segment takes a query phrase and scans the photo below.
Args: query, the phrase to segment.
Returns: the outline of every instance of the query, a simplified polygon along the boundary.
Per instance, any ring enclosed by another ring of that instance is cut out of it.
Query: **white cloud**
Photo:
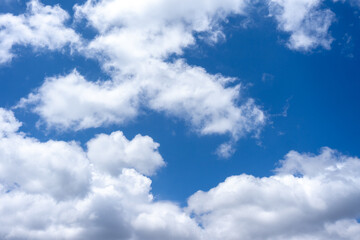
[[[18,121],[17,120],[14,115],[13,112],[5,110],[6,109],[0,108],[0,137],[3,137],[4,135],[11,134],[15,132],[19,129],[22,124]]]
[[[88,142],[88,153],[74,142],[53,141],[41,142],[33,138],[26,137],[23,133],[17,131],[19,123],[13,116],[12,112],[0,108],[1,113],[0,124],[1,128],[13,125],[12,130],[7,131],[8,135],[0,137],[0,215],[0,236],[5,239],[125,239],[139,240],[148,235],[147,239],[197,239],[200,231],[195,221],[191,218],[176,205],[169,202],[155,202],[150,192],[151,188],[151,180],[135,170],[136,168],[145,173],[152,173],[159,167],[163,165],[163,160],[157,151],[158,145],[150,137],[137,135],[131,142],[125,138],[121,132],[116,132],[110,135],[100,135]],[[111,162],[118,165],[115,172],[109,168],[107,164]],[[98,152],[93,152],[101,148],[102,155]]]
[[[114,132],[110,135],[101,134],[87,143],[88,151],[88,156],[91,162],[94,163],[95,167],[110,173],[116,177],[121,172],[123,168],[134,168],[140,173],[147,175],[152,175],[160,167],[164,165],[164,162],[157,150],[160,144],[154,142],[150,137],[146,136],[136,135],[131,141],[127,140],[123,133],[118,131],[119,132]]]
[[[184,0],[181,5],[175,0],[152,0],[148,1],[142,0],[135,0],[131,2],[126,2],[114,0],[101,0],[97,1],[89,0],[84,4],[75,6],[77,18],[86,17],[92,25],[102,33],[114,27],[129,28],[162,28],[164,25],[176,23],[189,25],[192,30],[199,31],[207,31],[214,25],[219,18],[223,18],[232,13],[238,14],[243,13],[249,1],[239,0],[225,0],[220,2],[213,0],[208,1],[204,0],[200,0],[195,2],[188,0]]]
[[[225,85],[234,79],[208,74],[205,70],[199,67],[190,67],[182,61],[178,61],[173,64],[163,63],[149,63],[146,68],[138,70],[138,76],[122,81],[88,82],[80,74],[75,71],[66,76],[48,78],[42,86],[36,91],[20,101],[17,107],[33,106],[33,111],[39,114],[49,127],[82,129],[116,123],[120,124],[135,118],[138,114],[139,108],[143,106],[149,109],[157,111],[186,120],[191,123],[195,131],[203,135],[214,134],[230,134],[235,140],[248,133],[260,131],[265,122],[265,115],[252,99],[241,99],[240,94],[242,89],[240,85],[231,88]]]
[[[220,157],[224,158],[228,158],[232,156],[234,154],[235,150],[233,146],[233,143],[229,142],[230,143],[224,143],[219,146],[216,151],[216,154]]]
[[[154,202],[149,192],[151,181],[134,170],[124,169],[121,175],[115,178],[100,175],[92,177],[92,186],[86,198],[58,202],[44,195],[34,195],[26,194],[20,191],[14,191],[0,196],[0,212],[2,216],[0,220],[0,234],[6,239],[81,239],[134,240],[151,239],[155,240],[166,239],[188,240],[199,239],[201,230],[193,220],[178,207],[174,204],[165,202]]]
[[[308,51],[320,46],[326,49],[330,49],[333,39],[329,33],[329,28],[334,19],[335,15],[330,9],[321,9],[322,0],[269,0],[269,5],[270,15],[274,16],[278,23],[278,28],[283,31],[290,33],[290,38],[288,42],[288,47],[292,49],[299,50]]]
[[[195,44],[195,40],[194,33],[206,33],[210,38],[217,39],[215,36],[222,35],[220,25],[230,14],[245,14],[245,10],[249,2],[242,0],[231,0],[217,1],[213,0],[209,1],[201,0],[195,2],[188,0],[182,1],[180,5],[176,0],[152,0],[148,1],[140,0],[135,0],[130,3],[116,0],[98,1],[88,0],[84,5],[75,5],[75,18],[79,20],[86,19],[99,33],[98,37],[91,41],[88,47],[84,49],[84,54],[99,58],[99,55],[103,57],[103,63],[106,68],[113,67],[124,72],[129,65],[136,68],[138,64],[143,65],[150,59],[159,59],[163,60],[173,54],[180,55],[185,47]]]
[[[75,70],[66,76],[47,78],[44,83],[34,94],[30,94],[28,98],[20,101],[19,106],[25,106],[28,104],[35,104],[34,112],[38,113],[48,125],[58,128],[75,128],[75,130],[101,126],[114,123],[118,124],[133,118],[137,115],[139,87],[131,82],[119,83],[111,81],[88,82]]]
[[[126,168],[133,168],[141,173],[149,175],[154,174],[157,169],[165,164],[158,150],[159,144],[153,141],[151,137],[138,135],[131,141],[127,140],[121,131],[115,132],[110,135],[101,134],[87,143],[88,149],[86,153],[76,142],[49,141],[40,143],[37,139],[26,137],[24,133],[18,132],[21,123],[16,120],[12,112],[4,109],[0,108],[0,153],[0,181],[11,189],[19,187],[29,193],[48,193],[56,199],[64,199],[76,196],[82,196],[86,195],[90,183],[90,175],[89,162],[91,162],[96,169],[101,170],[116,177]],[[71,182],[64,192],[63,186],[68,182]]]
[[[265,121],[265,116],[261,109],[255,104],[253,99],[243,99],[241,95],[243,90],[239,83],[233,87],[227,87],[228,84],[236,80],[219,75],[213,75],[209,74],[202,68],[189,66],[182,61],[178,61],[173,64],[159,63],[154,65],[150,68],[144,69],[140,78],[147,76],[152,78],[147,89],[150,93],[149,105],[153,109],[167,113],[187,120],[192,123],[196,130],[205,135],[210,134],[221,134],[228,133],[232,134],[235,139],[245,134],[261,128]]]
[[[27,192],[32,193],[47,193],[57,199],[63,199],[70,198],[74,196],[82,196],[86,194],[89,181],[89,176],[87,168],[88,163],[84,154],[78,145],[73,142],[68,143],[55,141],[50,141],[43,143],[31,138],[24,137],[20,135],[14,135],[9,137],[0,139],[0,156],[1,160],[0,167],[0,178],[3,183],[10,187],[15,186],[19,186]],[[62,186],[66,185],[68,183],[70,183],[65,190]]]
[[[84,153],[77,143],[73,142],[50,141],[42,143],[35,139],[27,137],[22,133],[17,131],[21,125],[14,117],[13,113],[0,108],[0,130],[5,129],[5,135],[0,133],[0,182],[10,189],[19,187],[28,193],[39,193],[43,194],[47,193],[57,199],[65,199],[85,195],[89,184],[88,161]],[[70,181],[71,183],[65,190],[62,186]]]
[[[45,6],[37,0],[32,0],[27,5],[27,12],[21,15],[15,16],[11,14],[0,14],[0,64],[8,62],[16,55],[12,51],[13,46],[20,45],[31,46],[36,49],[41,49],[45,48],[50,50],[61,49],[66,45],[71,44],[77,44],[81,41],[79,37],[72,28],[68,28],[64,25],[65,21],[69,19],[69,14],[58,6],[50,7],[52,6]]]
[[[228,178],[216,187],[207,192],[199,191],[190,197],[188,211],[193,212],[208,234],[216,239],[301,239],[356,239],[359,231],[359,225],[354,219],[360,216],[360,208],[358,202],[360,195],[360,178],[357,174],[360,170],[360,159],[344,156],[328,148],[324,148],[320,155],[302,154],[291,151],[281,163],[282,165],[274,176],[259,178],[245,174]]]

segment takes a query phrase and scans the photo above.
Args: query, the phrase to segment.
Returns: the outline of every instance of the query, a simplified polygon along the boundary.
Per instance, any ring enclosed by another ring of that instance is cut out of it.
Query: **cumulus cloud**
[[[112,0],[99,0],[101,1],[88,0],[82,5],[75,5],[75,18],[79,20],[84,19],[94,28],[99,32],[98,36],[90,42],[85,54],[97,56],[102,55],[104,61],[103,64],[107,67],[111,66],[124,71],[128,65],[136,66],[139,64],[144,65],[150,59],[165,59],[173,54],[181,55],[183,48],[195,43],[194,33],[205,33],[214,39],[221,29],[220,23],[226,19],[226,17],[232,14],[245,14],[245,10],[249,2],[242,0],[208,1],[202,0],[194,2],[188,0],[182,1],[180,6],[176,0],[167,1],[163,0],[152,0],[148,1],[136,0],[130,3],[122,1]]]
[[[13,113],[13,112],[5,110],[6,109],[0,108],[0,137],[3,137],[4,135],[11,134],[15,132],[20,128],[22,124],[16,119]]]
[[[139,172],[148,175],[154,174],[157,169],[165,164],[158,150],[159,144],[153,141],[151,137],[138,135],[131,141],[126,138],[121,131],[115,132],[110,135],[101,134],[87,142],[87,153],[75,142],[50,141],[46,142],[41,142],[34,138],[27,137],[24,133],[18,132],[21,123],[17,121],[12,112],[1,108],[0,109],[0,154],[1,161],[0,166],[0,178],[2,182],[11,188],[12,186],[19,187],[27,192],[34,193],[42,193],[47,192],[56,199],[62,199],[77,196],[82,196],[86,194],[90,179],[90,175],[89,162],[96,168],[110,174],[117,176],[126,168],[134,168]],[[65,190],[61,187],[68,182],[72,182]]]
[[[62,199],[85,195],[89,184],[88,161],[82,150],[77,143],[73,142],[50,141],[42,143],[33,138],[27,137],[22,133],[17,131],[21,124],[16,120],[12,112],[0,108],[0,129],[4,134],[0,134],[0,178],[1,183],[10,189],[19,187],[28,193],[38,193],[43,194],[47,193],[56,199]],[[72,183],[65,189],[61,187],[68,182]]]
[[[75,70],[69,74],[70,75],[47,78],[42,86],[34,93],[29,95],[28,99],[22,99],[17,107],[23,107],[29,104],[35,104],[34,111],[40,115],[46,123],[57,128],[65,129],[66,128],[82,129],[115,123],[120,124],[127,120],[137,116],[138,100],[136,96],[139,94],[139,87],[130,82],[122,83],[117,83],[110,81],[88,82]]]
[[[159,63],[150,66],[154,67],[139,71],[139,76],[125,81],[109,81],[91,82],[87,81],[76,70],[68,75],[48,78],[41,87],[19,102],[18,107],[24,107],[31,106],[34,112],[38,113],[49,127],[63,128],[72,128],[76,130],[116,123],[120,124],[135,118],[139,113],[139,108],[143,107],[183,119],[191,123],[195,131],[203,135],[214,134],[230,134],[235,140],[249,133],[260,131],[266,120],[265,114],[255,103],[253,99],[242,99],[239,95],[242,90],[239,84],[234,87],[225,86],[234,79],[208,74],[205,70],[199,67],[190,67],[182,61],[178,61],[173,64]]]
[[[166,0],[152,0],[148,1],[140,0],[135,0],[130,3],[114,0],[87,0],[85,4],[75,6],[76,14],[79,18],[85,17],[99,31],[104,32],[114,27],[131,28],[143,28],[151,27],[148,29],[157,28],[161,29],[164,25],[171,24],[183,24],[190,25],[189,27],[196,31],[204,31],[209,30],[216,25],[219,18],[223,18],[231,13],[238,14],[244,14],[244,9],[247,7],[248,1],[240,0],[225,0],[220,2],[213,0],[208,1],[204,0],[200,0],[195,3],[189,0],[184,0],[180,6],[176,0],[164,1]],[[179,5],[175,9],[174,5]],[[179,22],[181,19],[184,23]],[[152,23],[159,23],[155,25]]]
[[[110,135],[101,134],[87,143],[88,151],[88,156],[90,160],[96,167],[117,176],[124,168],[134,168],[140,173],[147,175],[152,175],[160,167],[164,165],[164,162],[157,150],[160,144],[154,142],[153,139],[147,136],[136,135],[133,140],[129,141],[123,134],[124,133],[117,131],[119,132],[114,132]],[[102,150],[106,148],[106,152]]]
[[[290,49],[308,51],[320,46],[326,49],[330,49],[333,39],[329,33],[329,28],[334,20],[335,14],[329,9],[321,9],[322,0],[269,0],[269,9],[270,15],[274,16],[278,23],[278,28],[283,31],[290,33],[290,38],[287,44]]]
[[[46,49],[53,50],[57,49],[61,50],[64,46],[78,44],[81,38],[76,34],[74,30],[65,26],[65,21],[69,19],[69,14],[58,6],[59,5],[53,7],[49,6],[45,6],[37,0],[32,0],[27,5],[27,12],[24,14],[16,16],[11,14],[0,14],[0,64],[8,62],[16,55],[12,52],[12,48],[17,45],[27,46],[31,46],[36,49]]]
[[[355,240],[359,234],[360,226],[356,219],[360,214],[358,202],[360,195],[360,179],[358,175],[360,168],[360,159],[343,155],[329,148],[324,148],[319,155],[303,154],[293,151],[288,153],[273,176],[261,178],[245,174],[228,178],[222,183],[207,192],[199,191],[189,198],[187,207],[181,208],[174,203],[155,200],[151,192],[151,179],[140,173],[153,173],[164,164],[157,150],[158,145],[149,137],[139,135],[128,141],[121,132],[115,132],[109,135],[101,134],[89,141],[86,151],[74,142],[51,141],[41,142],[18,131],[19,123],[13,116],[12,112],[1,109],[0,126],[15,126],[0,138],[1,173],[0,184],[0,235],[5,239],[117,239],[125,240],[161,239],[194,240],[271,239],[344,239]]]
[[[150,239],[198,239],[200,232],[199,226],[184,211],[175,204],[168,202],[154,201],[151,191],[151,180],[137,171],[152,174],[159,168],[165,164],[157,150],[159,144],[155,143],[150,137],[138,135],[132,140],[127,140],[121,132],[115,132],[109,135],[102,134],[89,141],[87,151],[83,150],[77,143],[57,141],[41,142],[18,131],[19,124],[11,111],[0,109],[0,123],[1,129],[6,129],[7,135],[0,136],[0,213],[2,217],[0,221],[0,235],[5,239],[142,239],[146,236]]]
[[[342,155],[329,148],[323,148],[319,155],[303,154],[293,151],[289,152],[281,162],[281,167],[277,169],[274,176],[259,178],[246,174],[230,177],[216,187],[207,192],[200,191],[191,196],[188,203],[188,211],[195,214],[207,233],[215,239],[322,239],[357,239],[360,225],[355,220],[360,214],[360,208],[358,202],[360,195],[360,179],[357,174],[360,169],[360,159]]]

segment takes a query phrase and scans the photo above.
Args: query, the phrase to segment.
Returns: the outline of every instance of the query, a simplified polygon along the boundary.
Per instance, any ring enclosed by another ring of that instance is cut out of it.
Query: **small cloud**
[[[263,73],[262,78],[262,80],[261,78],[262,82],[272,82],[274,79],[274,75],[267,73]]]
[[[283,109],[281,113],[274,114],[271,116],[278,117],[287,117],[288,115],[288,111],[290,107],[290,101],[292,98],[293,97],[289,97],[286,101],[285,106],[284,104]]]
[[[278,136],[282,136],[286,134],[284,133],[286,132],[280,131],[278,132]]]
[[[220,158],[228,158],[232,156],[235,152],[235,150],[232,143],[227,142],[222,144],[217,148],[216,153]]]
[[[285,0],[281,1],[273,0],[268,1],[269,9],[269,15],[274,17],[278,23],[278,29],[285,32],[289,33],[290,35],[286,45],[290,49],[302,52],[308,52],[319,47],[329,50],[334,39],[329,32],[329,28],[335,19],[335,14],[329,9],[322,9],[320,8],[322,1],[303,1]]]
[[[253,19],[249,17],[246,18],[240,22],[240,27],[244,29],[246,29],[251,28],[255,26],[255,23]]]
[[[354,56],[353,52],[354,50],[354,45],[353,41],[352,36],[350,36],[347,32],[342,39],[342,42],[338,44],[341,46],[341,54],[349,58],[353,58]]]

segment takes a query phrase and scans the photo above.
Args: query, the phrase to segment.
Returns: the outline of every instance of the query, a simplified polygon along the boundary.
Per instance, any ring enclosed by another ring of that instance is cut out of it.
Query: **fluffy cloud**
[[[21,15],[15,16],[11,14],[0,14],[0,64],[8,62],[14,57],[14,53],[11,51],[14,45],[20,45],[31,46],[36,49],[40,49],[45,48],[50,50],[61,49],[66,45],[71,44],[78,44],[80,40],[79,36],[71,28],[67,28],[64,23],[69,17],[68,13],[58,6],[51,7],[49,6],[45,6],[37,0],[32,0],[27,5],[27,12]]]
[[[360,179],[358,175],[360,168],[360,159],[344,156],[328,148],[324,148],[319,155],[303,154],[293,151],[289,152],[281,163],[281,167],[276,170],[276,174],[270,177],[257,178],[249,175],[232,176],[216,187],[207,192],[199,191],[189,198],[188,211],[193,213],[209,235],[217,239],[334,239],[357,239],[360,227],[355,218],[360,216],[360,208],[358,202],[360,195]]]
[[[240,84],[232,88],[225,85],[235,80],[218,75],[210,75],[203,69],[199,67],[189,67],[180,60],[172,64],[158,63],[139,71],[139,76],[126,81],[88,82],[78,72],[74,71],[66,76],[48,78],[42,86],[36,91],[20,101],[17,107],[33,106],[33,111],[39,114],[49,127],[82,129],[115,123],[119,124],[136,117],[141,106],[183,119],[191,123],[195,131],[203,135],[214,134],[230,134],[235,140],[251,132],[258,132],[264,124],[266,119],[265,115],[252,99],[242,99],[239,95],[242,89]]]
[[[5,239],[142,239],[145,235],[149,239],[198,239],[200,230],[194,220],[173,203],[154,201],[150,192],[151,188],[151,180],[138,172],[154,173],[157,168],[164,165],[163,161],[157,150],[158,146],[150,137],[137,135],[132,141],[127,140],[121,132],[116,132],[109,135],[99,135],[87,143],[88,150],[84,151],[77,143],[57,141],[41,142],[33,138],[26,137],[24,133],[18,132],[19,123],[14,117],[12,112],[0,108],[0,123],[1,129],[6,129],[7,134],[0,137],[0,213],[2,217],[0,221],[0,235]]]
[[[18,121],[17,120],[14,115],[13,112],[5,110],[6,109],[0,108],[0,137],[3,137],[4,135],[11,134],[15,132],[20,128],[22,124]]]
[[[150,97],[149,102],[149,106],[153,109],[186,119],[202,134],[231,133],[235,139],[245,134],[260,129],[265,122],[265,116],[261,109],[255,104],[253,99],[246,99],[241,98],[242,89],[240,84],[234,84],[234,87],[227,87],[228,84],[234,83],[235,79],[223,77],[221,74],[213,75],[209,74],[202,68],[189,66],[182,61],[178,61],[173,64],[155,64],[153,68],[144,70],[141,75],[152,77],[152,81],[148,81],[148,88]]]
[[[87,168],[88,162],[80,147],[74,142],[69,143],[52,141],[41,143],[35,139],[24,137],[20,135],[16,135],[9,137],[0,139],[0,155],[1,161],[0,168],[1,182],[10,187],[20,187],[25,191],[31,193],[47,193],[57,199],[63,199],[86,194],[89,181],[89,176]],[[61,187],[70,182],[66,189]]]
[[[130,82],[122,83],[116,83],[112,81],[87,82],[75,69],[73,72],[66,76],[47,78],[44,83],[35,94],[30,94],[28,98],[20,100],[19,107],[29,104],[35,104],[34,111],[40,115],[46,123],[57,128],[75,128],[75,130],[82,129],[115,123],[119,124],[129,119],[133,118],[137,115],[139,87]]]
[[[0,134],[0,157],[1,161],[0,166],[1,183],[9,190],[20,187],[24,191],[30,193],[35,193],[48,194],[57,199],[72,198],[86,194],[89,183],[88,162],[85,155],[80,147],[74,142],[49,141],[42,143],[35,139],[27,137],[22,133],[17,131],[21,124],[15,118],[12,112],[0,108],[0,128],[3,134]],[[61,187],[68,182],[72,183],[65,189]]]
[[[208,1],[202,0],[194,2],[188,0],[182,1],[180,6],[177,1],[153,0],[148,1],[140,0],[135,0],[130,3],[114,0],[101,0],[99,1],[89,0],[84,4],[75,6],[75,16],[77,20],[86,19],[99,33],[98,37],[93,40],[89,45],[86,54],[98,56],[100,54],[104,55],[105,65],[110,65],[123,71],[126,66],[131,65],[138,65],[140,61],[146,61],[142,65],[148,60],[152,58],[161,59],[165,59],[172,54],[181,54],[183,48],[195,43],[194,32],[205,32],[215,40],[214,36],[219,35],[221,21],[224,21],[229,14],[245,14],[245,9],[249,2],[242,0]]]
[[[329,34],[329,28],[334,19],[334,13],[328,9],[321,9],[322,0],[269,0],[269,5],[270,15],[274,16],[278,23],[278,28],[283,31],[290,33],[290,38],[288,42],[288,46],[293,49],[307,51],[320,46],[326,49],[330,49],[333,39]]]
[[[158,150],[159,144],[154,142],[151,137],[138,135],[130,141],[120,132],[115,132],[110,135],[101,134],[87,142],[87,153],[75,142],[50,141],[46,142],[40,142],[36,139],[28,137],[23,133],[17,131],[22,124],[16,120],[12,112],[4,109],[0,108],[0,159],[1,157],[0,169],[1,181],[10,189],[20,187],[25,191],[31,193],[42,193],[47,192],[57,199],[62,199],[72,197],[79,195],[84,196],[88,190],[90,175],[89,162],[97,169],[109,174],[117,176],[126,168],[134,168],[139,172],[148,175],[154,174],[157,169],[165,164]],[[60,187],[70,180],[71,184],[65,191]]]
[[[199,191],[189,198],[187,207],[183,209],[171,202],[156,201],[151,193],[151,180],[137,171],[152,173],[159,167],[163,166],[163,161],[157,150],[158,145],[151,138],[138,135],[132,140],[127,140],[120,131],[107,135],[101,134],[88,142],[88,151],[84,150],[74,142],[51,141],[43,142],[27,137],[17,130],[20,124],[13,116],[11,112],[1,109],[0,126],[14,126],[0,140],[1,171],[0,186],[0,235],[5,239],[117,239],[125,240],[162,239],[192,240],[271,239],[320,239],[343,239],[356,240],[360,231],[360,225],[355,219],[360,216],[358,201],[360,194],[360,159],[342,155],[326,147],[319,155],[303,154],[293,151],[288,153],[273,176],[260,178],[245,174],[230,177],[208,192]]]
[[[126,139],[122,132],[114,132],[110,135],[101,134],[87,143],[88,151],[88,156],[90,160],[96,167],[117,176],[124,168],[134,168],[139,172],[146,175],[152,175],[160,167],[164,165],[164,162],[161,156],[157,151],[159,144],[154,142],[150,137],[146,136],[136,135],[133,140],[130,141]],[[106,152],[103,150],[106,149]]]
[[[75,6],[76,14],[78,18],[86,17],[93,26],[100,31],[104,32],[114,27],[131,28],[160,28],[170,24],[187,24],[192,30],[199,31],[205,31],[211,29],[219,18],[223,18],[232,13],[237,14],[243,14],[248,2],[243,0],[225,0],[220,2],[213,0],[208,1],[204,0],[200,0],[195,3],[189,0],[184,0],[180,6],[176,0],[164,1],[166,0],[152,0],[148,1],[140,0],[135,0],[130,3],[114,0],[87,0],[85,4]],[[182,23],[178,20],[184,21]]]

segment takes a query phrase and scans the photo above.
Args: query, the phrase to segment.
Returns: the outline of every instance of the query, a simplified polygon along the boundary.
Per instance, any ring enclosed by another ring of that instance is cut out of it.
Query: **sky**
[[[356,0],[199,0],[195,1],[157,0],[78,0],[74,1],[44,0],[4,0],[0,4],[0,239],[17,240],[21,239],[188,240],[333,240],[357,240],[360,235],[360,107],[360,47],[360,2]]]

